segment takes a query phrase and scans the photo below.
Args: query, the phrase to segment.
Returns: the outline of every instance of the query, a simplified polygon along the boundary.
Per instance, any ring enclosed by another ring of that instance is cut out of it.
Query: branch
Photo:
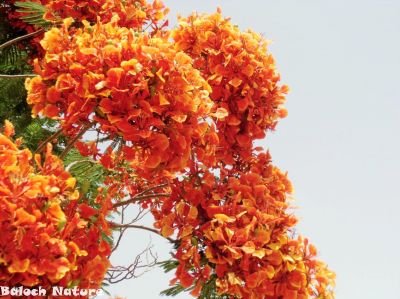
[[[152,252],[152,246],[149,244],[147,248],[137,255],[133,262],[128,266],[118,266],[109,268],[106,274],[105,280],[111,284],[117,283],[127,279],[136,278],[142,275],[148,271],[153,267],[158,264],[157,259],[157,255]],[[141,268],[146,268],[142,273],[136,274],[137,270],[143,269]],[[144,265],[142,258],[143,254],[147,257]],[[150,262],[150,258],[152,259]]]
[[[150,212],[148,209],[145,209],[139,206],[139,207],[138,211],[136,215],[130,222],[126,223],[124,223],[125,217],[125,212],[128,207],[129,206],[123,206],[120,213],[121,215],[120,224],[129,225],[135,223],[140,220],[147,214]],[[109,256],[110,257],[113,252],[117,249],[121,241],[124,234],[128,228],[127,227],[121,228],[123,227],[119,228],[119,234],[116,242],[115,243],[114,247],[113,247]]]
[[[81,129],[81,130],[68,144],[64,150],[60,155],[60,159],[63,160],[71,149],[72,149],[76,141],[78,141],[86,132],[90,127],[91,125],[91,123],[86,123]]]
[[[168,240],[170,243],[174,243],[174,244],[178,241],[168,237],[164,237],[158,230],[144,226],[140,225],[128,224],[120,224],[112,222],[110,222],[110,224],[112,227],[113,228],[133,228],[145,230],[152,232],[161,236]]]
[[[60,130],[59,130],[50,136],[39,145],[35,152],[36,153],[40,152],[47,144],[48,143],[52,141],[60,136],[62,132],[61,128]]]
[[[160,193],[156,194],[151,194],[139,196],[136,196],[128,200],[116,203],[113,206],[113,208],[118,208],[118,207],[126,205],[137,202],[138,201],[152,198],[159,197],[170,197],[171,194],[167,193]]]
[[[12,75],[4,74],[0,74],[0,78],[12,79],[25,78],[32,78],[38,76],[35,74],[24,74]]]
[[[6,42],[4,44],[0,45],[0,50],[2,50],[7,47],[14,44],[29,38],[33,37],[42,33],[46,30],[43,29],[40,29],[40,30],[21,36]]]
[[[119,235],[115,244],[112,249],[110,254],[108,258],[110,258],[111,254],[117,249],[127,228],[119,228]],[[126,206],[123,206],[121,210],[121,222],[123,223],[124,221]]]
[[[134,196],[137,197],[135,196],[140,196],[144,194],[159,188],[162,188],[168,186],[168,183],[162,183],[164,184],[160,184],[149,188],[141,192]]]

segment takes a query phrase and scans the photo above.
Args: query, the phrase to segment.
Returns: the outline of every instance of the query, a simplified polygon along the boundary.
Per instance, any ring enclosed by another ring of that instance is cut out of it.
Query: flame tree
[[[50,288],[56,286],[92,288],[134,277],[141,257],[128,267],[111,265],[109,259],[118,246],[127,228],[145,229],[160,235],[172,243],[172,259],[161,264],[166,271],[175,271],[175,275],[164,295],[173,295],[186,290],[198,298],[253,298],[278,299],[333,298],[334,274],[317,257],[317,249],[295,231],[296,219],[291,209],[292,186],[286,174],[273,165],[269,152],[253,146],[255,140],[264,138],[287,113],[283,106],[288,87],[282,84],[266,41],[254,31],[242,31],[218,10],[213,14],[195,14],[179,18],[179,25],[170,30],[166,16],[169,9],[161,2],[99,0],[87,5],[86,1],[72,0],[67,1],[49,0],[16,2],[7,0],[0,7],[4,17],[0,67],[0,90],[2,97],[2,120],[7,118],[15,122],[15,127],[7,120],[0,138],[0,225],[3,233],[0,239],[0,285]],[[133,205],[139,209],[139,214],[130,222],[124,221],[124,211]],[[154,216],[154,228],[137,223],[147,211]],[[119,222],[110,219],[117,214],[122,215]]]

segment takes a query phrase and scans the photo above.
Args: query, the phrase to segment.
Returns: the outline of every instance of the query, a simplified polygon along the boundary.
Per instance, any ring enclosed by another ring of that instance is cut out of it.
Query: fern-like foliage
[[[188,291],[184,287],[179,284],[175,284],[175,285],[167,289],[160,292],[160,295],[165,296],[175,296],[185,291]],[[164,271],[166,273],[170,272],[178,267],[179,263],[179,261],[174,259],[169,259],[171,260],[164,261],[160,263],[159,264],[159,265]]]
[[[179,264],[178,260],[172,259],[165,261],[159,263],[159,266],[163,269],[165,273],[167,273],[177,268]]]
[[[14,44],[7,47],[1,50],[0,51],[0,65],[4,66],[9,65],[16,67],[14,65],[22,66],[26,66],[27,52],[27,48],[24,42],[19,44]],[[6,11],[4,10],[0,10],[0,45],[7,41],[22,35],[27,33],[10,25],[8,21],[7,15],[5,15]]]
[[[22,49],[18,47],[19,46],[14,44],[10,46],[3,49],[0,53],[0,64],[3,65],[12,65],[17,64],[22,60],[26,59],[26,52],[20,50]]]
[[[184,287],[179,284],[177,284],[167,289],[162,291],[160,294],[160,295],[165,296],[176,296],[185,291],[187,291],[190,289],[185,289]],[[192,287],[190,290],[193,289]]]
[[[18,7],[17,12],[22,13],[22,15],[20,19],[29,24],[38,26],[39,27],[47,27],[52,24],[51,23],[43,19],[43,17],[46,12],[46,7],[38,3],[34,2],[26,1],[28,2],[23,2],[17,1],[19,2],[15,2],[15,6]]]
[[[15,125],[17,136],[20,136],[25,128],[29,125],[32,120],[31,115],[31,111],[26,101],[26,92],[23,79],[14,79],[0,78],[0,123],[4,123],[5,118],[9,120]],[[7,74],[11,75],[18,74],[22,74],[31,72],[31,67],[27,62],[28,56],[27,47],[23,45],[14,45],[3,49],[0,53],[0,74]],[[21,32],[17,31],[7,22],[7,18],[3,15],[0,15],[0,44],[21,35]]]
[[[202,289],[200,295],[196,298],[201,299],[229,299],[236,298],[231,296],[225,295],[219,295],[216,290],[216,277],[214,274],[202,287]],[[188,288],[184,288],[183,286],[179,284],[175,284],[175,285],[161,292],[160,295],[165,296],[176,296],[182,293],[183,292],[189,292],[193,290],[195,286],[194,285]]]
[[[217,276],[214,274],[203,284],[201,292],[198,299],[231,299],[236,297],[224,295],[219,295],[216,290],[216,282]],[[195,288],[195,284],[188,288],[185,288],[178,283],[171,287],[161,292],[160,295],[165,296],[176,296],[183,292],[189,292]],[[159,263],[160,267],[167,273],[177,268],[179,264],[179,260],[172,259]]]
[[[6,119],[10,121],[14,124],[16,130],[17,136],[21,135],[24,129],[30,124],[32,120],[31,115],[31,110],[26,101],[26,92],[24,86],[24,81],[20,79],[0,79],[0,123],[4,123]]]
[[[33,152],[35,152],[41,144],[58,130],[56,121],[49,119],[34,118],[30,120],[29,124],[23,128],[18,136],[22,137],[24,146],[28,148]],[[65,144],[65,136],[59,136],[57,140],[52,140],[53,148],[53,153],[57,154],[61,153]]]
[[[64,160],[65,167],[77,180],[79,191],[88,202],[92,206],[96,206],[94,200],[98,193],[97,189],[101,186],[107,173],[106,169],[99,163],[95,161],[89,157],[85,157],[80,154],[76,149],[72,149],[67,155]]]
[[[236,297],[224,295],[219,295],[216,290],[216,281],[217,277],[214,273],[214,275],[212,275],[208,281],[204,284],[199,297],[197,298],[200,299],[229,299],[234,298]]]

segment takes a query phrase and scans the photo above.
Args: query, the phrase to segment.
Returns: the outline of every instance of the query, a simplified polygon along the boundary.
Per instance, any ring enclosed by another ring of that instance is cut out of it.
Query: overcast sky
[[[233,21],[243,29],[252,28],[274,42],[269,48],[275,57],[284,82],[291,87],[291,93],[287,98],[288,118],[281,121],[274,133],[269,135],[261,144],[270,149],[274,163],[287,172],[294,185],[297,209],[296,213],[300,217],[299,232],[307,237],[320,249],[321,256],[337,274],[337,299],[400,299],[400,215],[399,177],[400,161],[400,102],[400,0],[313,0],[248,0],[244,1],[234,0],[217,1],[203,0],[164,0],[171,9],[170,20],[176,25],[176,14],[187,15],[194,10],[201,12],[214,12],[219,4],[225,16],[231,16]],[[167,287],[170,276],[162,274],[160,270],[154,270],[141,277],[112,287],[110,293],[133,299],[160,299],[159,292]],[[128,263],[150,240],[150,233],[133,231],[126,237],[113,261],[117,263]],[[169,245],[158,236],[152,236],[152,242],[161,259],[168,257]],[[179,299],[192,298],[185,294],[175,298]]]

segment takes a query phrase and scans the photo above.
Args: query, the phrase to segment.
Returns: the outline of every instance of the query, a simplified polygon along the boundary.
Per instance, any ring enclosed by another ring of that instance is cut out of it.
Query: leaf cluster
[[[29,2],[31,1],[23,2],[17,1],[15,4],[16,7],[18,7],[17,12],[22,13],[22,15],[20,19],[29,24],[38,26],[39,27],[47,27],[51,25],[51,23],[43,19],[43,15],[47,12],[45,6],[35,2]]]
[[[26,101],[26,91],[24,87],[24,80],[20,78],[14,79],[4,78],[0,78],[0,122],[3,123],[7,119],[11,121],[14,125],[16,130],[17,136],[21,135],[24,128],[32,122],[31,111]],[[20,74],[29,72],[31,68],[27,62],[28,56],[28,52],[26,47],[22,45],[13,45],[0,50],[0,74],[9,74],[7,75]],[[7,22],[5,16],[0,16],[0,45],[18,35],[20,32],[14,32],[12,27]]]
[[[89,201],[88,203],[92,206],[95,206],[94,200],[98,193],[98,189],[102,184],[107,173],[106,169],[99,163],[95,162],[94,160],[89,157],[85,157],[80,154],[78,150],[73,149],[65,156],[64,162],[66,169],[70,172],[72,176],[76,178],[79,190],[83,197]]]
[[[198,299],[230,299],[230,297],[225,295],[221,295],[217,294],[216,289],[216,279],[217,277],[214,273],[210,278],[203,286],[200,294]],[[173,286],[167,289],[160,292],[160,295],[165,296],[176,296],[183,292],[187,292],[193,290],[195,286],[194,285],[188,288],[184,288],[182,285],[177,283]],[[179,260],[171,259],[160,263],[160,267],[167,273],[176,269],[179,265]]]

